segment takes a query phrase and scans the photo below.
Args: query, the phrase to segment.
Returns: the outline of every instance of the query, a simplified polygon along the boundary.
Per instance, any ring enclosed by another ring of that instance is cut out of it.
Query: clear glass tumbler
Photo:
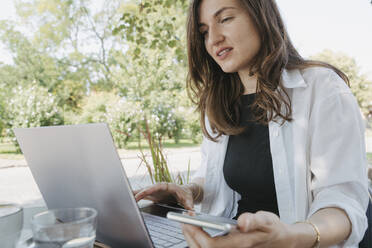
[[[31,223],[33,235],[34,247],[41,248],[93,248],[96,235],[97,219],[97,211],[92,208],[68,208],[64,209],[49,210],[38,214],[33,217]]]
[[[14,204],[0,203],[0,248],[12,248],[16,247],[16,245],[20,236],[23,224],[23,210],[21,206]]]

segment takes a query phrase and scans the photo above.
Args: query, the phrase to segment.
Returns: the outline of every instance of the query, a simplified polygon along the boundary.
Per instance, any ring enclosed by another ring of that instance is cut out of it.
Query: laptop
[[[97,240],[114,248],[129,247],[143,248],[162,247],[187,247],[179,223],[164,218],[168,211],[183,211],[178,209],[160,204],[156,204],[140,209],[135,200],[127,177],[118,154],[111,134],[108,125],[104,123],[75,125],[28,128],[18,128],[14,129],[16,137],[34,178],[49,209],[79,207],[85,206],[95,208],[98,212],[98,223],[96,236]],[[214,236],[218,233],[210,233]]]

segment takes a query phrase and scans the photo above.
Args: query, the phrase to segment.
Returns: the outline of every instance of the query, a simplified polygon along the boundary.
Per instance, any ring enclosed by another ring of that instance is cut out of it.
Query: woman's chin
[[[233,73],[237,72],[236,68],[228,67],[224,66],[226,67],[220,66],[223,72],[228,73]]]

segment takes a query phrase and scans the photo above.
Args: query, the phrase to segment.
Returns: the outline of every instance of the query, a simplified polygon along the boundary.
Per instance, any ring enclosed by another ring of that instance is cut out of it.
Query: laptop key
[[[155,245],[156,244],[158,244],[162,245],[166,243],[168,243],[164,240],[160,239],[155,242],[154,240]]]
[[[159,244],[154,244],[155,248],[164,248],[164,246]]]
[[[145,214],[147,215],[143,215],[146,225],[155,247],[172,247],[181,248],[187,247],[187,243],[185,242],[181,227],[179,223],[165,219],[161,217]]]
[[[171,238],[167,241],[169,241],[173,243],[181,243],[179,242],[184,241],[176,238],[171,237],[173,238]]]
[[[171,247],[174,248],[183,248],[188,247],[188,245],[186,241],[184,241],[180,243],[173,246]]]

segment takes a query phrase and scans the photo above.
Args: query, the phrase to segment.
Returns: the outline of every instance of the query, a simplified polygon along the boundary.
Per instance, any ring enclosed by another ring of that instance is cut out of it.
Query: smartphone
[[[205,228],[212,229],[220,231],[224,234],[228,233],[232,230],[236,228],[237,224],[236,220],[221,217],[217,217],[205,214],[200,214],[196,213],[195,216],[191,216],[184,213],[184,214],[171,211],[167,213],[167,218],[171,220],[177,221],[182,223],[189,224]]]

